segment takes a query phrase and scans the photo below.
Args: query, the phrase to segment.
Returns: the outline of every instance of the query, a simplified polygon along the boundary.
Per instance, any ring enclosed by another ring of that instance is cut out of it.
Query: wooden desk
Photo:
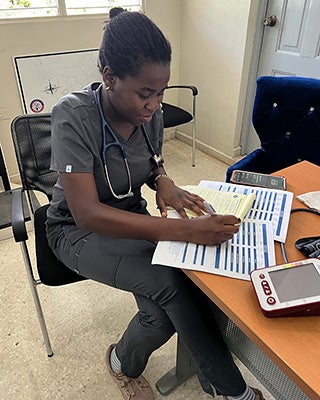
[[[313,400],[320,400],[320,316],[300,317],[266,318],[261,311],[252,286],[251,282],[244,281],[201,272],[184,271],[230,319],[293,381]],[[296,195],[308,192],[320,190],[320,167],[305,161],[282,170],[276,174],[287,176],[287,190],[292,192]],[[301,237],[320,235],[320,217],[310,213],[302,212],[291,215],[286,244],[287,255],[289,261],[302,260],[303,256],[294,246],[295,241]],[[282,256],[279,243],[276,243],[276,259],[279,264],[284,262]],[[305,206],[299,201],[294,199],[293,208]]]

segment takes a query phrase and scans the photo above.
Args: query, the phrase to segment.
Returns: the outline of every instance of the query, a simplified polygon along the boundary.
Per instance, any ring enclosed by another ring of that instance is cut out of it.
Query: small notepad
[[[242,221],[247,214],[251,208],[254,201],[256,197],[254,193],[245,194],[241,193],[227,192],[218,191],[218,190],[209,189],[197,186],[184,186],[181,188],[198,195],[203,198],[212,205],[215,210],[217,214],[234,215]]]

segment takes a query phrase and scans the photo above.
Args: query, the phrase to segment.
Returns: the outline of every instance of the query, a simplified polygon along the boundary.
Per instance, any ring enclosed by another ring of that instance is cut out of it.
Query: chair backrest
[[[192,111],[190,112],[176,105],[171,104],[167,102],[162,102],[162,107],[164,123],[164,128],[174,127],[183,124],[190,122],[195,118],[195,112],[196,96],[198,95],[198,91],[197,87],[188,85],[174,85],[166,87],[166,91],[172,89],[181,89],[188,92],[192,95]]]
[[[192,111],[190,112],[180,107],[166,102],[162,102],[162,110],[163,114],[164,128],[176,127],[180,125],[185,124],[190,122],[192,127],[192,133],[191,137],[192,143],[192,166],[195,166],[196,137],[196,96],[198,95],[198,91],[197,87],[190,85],[175,85],[173,86],[167,86],[166,90],[176,89],[185,91],[189,92],[192,96]]]
[[[22,115],[15,118],[11,124],[11,131],[17,160],[23,188],[27,191],[33,190],[37,190],[43,193],[51,200],[54,185],[57,179],[57,173],[50,170],[51,146],[51,114],[46,114]]]
[[[57,179],[57,173],[50,170],[51,154],[51,114],[38,114],[34,115],[22,115],[17,117],[12,121],[11,130],[17,160],[23,188],[27,192],[30,204],[34,203],[32,197],[32,191],[36,190],[45,194],[50,201],[52,197],[53,189]],[[86,279],[72,271],[57,259],[48,244],[45,223],[47,218],[46,213],[48,205],[40,207],[33,207],[37,266],[39,276],[42,283],[52,286],[58,286]]]
[[[163,102],[162,104],[162,108],[164,124],[164,128],[166,128],[175,127],[189,122],[193,120],[193,115],[181,108],[168,103]]]
[[[257,81],[257,86],[252,118],[253,125],[260,139],[262,149],[273,152],[288,160],[287,165],[293,164],[301,160],[306,160],[320,165],[320,80],[311,78],[290,76],[283,77],[273,76],[260,76]]]

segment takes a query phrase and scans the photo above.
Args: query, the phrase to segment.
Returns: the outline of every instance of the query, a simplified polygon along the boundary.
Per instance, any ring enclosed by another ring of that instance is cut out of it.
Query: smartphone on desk
[[[232,173],[230,180],[231,183],[240,184],[251,186],[255,186],[274,189],[282,190],[286,190],[286,178],[283,176],[277,176],[266,174],[251,172],[250,171],[234,170]]]

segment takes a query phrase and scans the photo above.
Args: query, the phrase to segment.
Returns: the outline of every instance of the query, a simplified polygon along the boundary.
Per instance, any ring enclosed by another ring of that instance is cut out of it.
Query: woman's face
[[[111,105],[116,112],[116,118],[121,122],[126,122],[136,126],[151,121],[153,113],[158,109],[163,97],[163,91],[167,86],[170,76],[170,65],[156,64],[146,64],[141,69],[139,73],[133,77],[129,76],[121,79],[107,72],[103,75],[105,85],[110,87],[108,94]]]

